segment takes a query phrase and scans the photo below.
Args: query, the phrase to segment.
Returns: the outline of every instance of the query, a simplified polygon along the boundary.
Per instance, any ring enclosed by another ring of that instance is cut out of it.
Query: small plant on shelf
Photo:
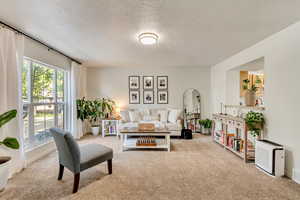
[[[256,112],[250,111],[246,114],[245,120],[246,124],[251,135],[255,137],[258,136],[260,136],[263,126],[265,122],[263,113]]]
[[[248,79],[243,80],[243,88],[246,92],[245,93],[245,102],[246,106],[255,106],[256,100],[256,91],[257,91],[259,87],[256,85],[261,83],[261,81],[258,76],[255,82],[256,83],[250,83],[252,82]]]
[[[243,80],[243,89],[246,90],[256,92],[258,89],[257,84],[260,84],[261,82],[261,81],[257,76],[257,78],[254,84],[250,84],[250,80],[248,79]]]

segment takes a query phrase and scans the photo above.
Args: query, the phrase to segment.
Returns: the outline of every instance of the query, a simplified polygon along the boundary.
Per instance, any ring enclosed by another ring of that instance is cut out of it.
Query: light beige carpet
[[[24,199],[35,200],[58,199],[91,200],[95,199],[134,200],[153,199],[165,200],[169,199],[182,200],[275,200],[296,200],[300,199],[300,186],[287,178],[273,178],[257,170],[253,164],[246,164],[236,156],[212,142],[210,137],[197,135],[193,140],[186,140],[172,139],[172,152],[156,151],[134,151],[120,152],[120,141],[115,137],[107,137],[105,138],[89,136],[80,141],[82,143],[89,143],[94,142],[103,144],[114,148],[113,175],[107,175],[106,162],[82,173],[81,178],[79,192],[73,196],[71,193],[72,189],[73,177],[71,173],[66,170],[62,181],[57,181],[58,168],[56,152],[36,162],[12,179],[4,192],[0,193],[0,199]]]

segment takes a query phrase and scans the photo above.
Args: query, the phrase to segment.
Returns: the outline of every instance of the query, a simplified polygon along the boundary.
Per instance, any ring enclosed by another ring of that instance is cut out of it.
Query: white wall
[[[70,70],[71,65],[71,61],[67,58],[64,56],[52,50],[48,50],[48,48],[41,44],[37,43],[37,42],[25,37],[24,46],[24,56],[40,61],[44,63],[68,70]]]
[[[211,71],[212,99],[212,109],[214,113],[218,112],[220,102],[225,102],[226,96],[226,71],[258,58],[264,57],[265,89],[265,101],[268,138],[273,141],[283,144],[286,148],[287,152],[286,164],[287,174],[289,177],[293,177],[293,170],[299,174],[294,179],[300,180],[300,132],[299,128],[300,98],[300,86],[299,82],[300,66],[300,23],[297,23],[249,48],[218,64],[212,67]]]
[[[183,67],[149,68],[110,68],[106,68],[87,68],[87,88],[89,98],[106,97],[111,97],[119,103],[121,108],[134,107],[167,107],[163,104],[145,105],[142,104],[142,89],[140,90],[141,104],[135,105],[134,104],[130,105],[128,101],[129,90],[128,87],[128,76],[133,75],[145,76],[148,75],[154,76],[167,75],[169,83],[169,103],[168,107],[183,108],[182,101],[184,91],[189,88],[195,88],[200,92],[202,104],[203,117],[210,117],[210,68],[196,67]],[[155,92],[155,104],[156,102],[156,90]],[[155,79],[155,88],[156,86],[156,77]]]

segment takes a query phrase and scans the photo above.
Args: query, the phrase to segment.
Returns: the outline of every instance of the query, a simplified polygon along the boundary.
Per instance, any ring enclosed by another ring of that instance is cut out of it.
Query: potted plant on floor
[[[76,100],[77,114],[77,120],[80,120],[81,122],[82,123],[77,123],[78,125],[78,127],[77,127],[79,131],[83,131],[85,133],[87,128],[86,127],[86,120],[88,120],[89,110],[89,104],[87,100],[86,100],[84,96],[82,99],[78,99]]]
[[[243,80],[243,88],[246,92],[245,93],[245,102],[246,106],[255,106],[256,102],[256,91],[258,90],[258,86],[257,88],[256,84],[260,84],[261,82],[261,81],[258,77],[255,82],[251,84],[249,79],[247,79]]]
[[[204,119],[206,120],[199,120],[199,124],[201,125],[201,132],[204,134],[210,134],[211,132],[212,124],[212,120],[208,119]]]
[[[11,157],[7,156],[3,157],[0,157],[0,191],[4,190],[5,186],[6,186],[9,174],[9,166],[11,159]],[[0,115],[0,128],[11,120],[16,117],[17,113],[17,111],[15,110],[11,110],[7,112]],[[19,144],[17,139],[16,138],[8,137],[1,141],[0,140],[0,145],[3,145],[9,148],[14,149],[19,149]]]
[[[91,126],[92,134],[96,136],[99,134],[100,128],[100,124],[99,120],[103,115],[103,113],[101,109],[102,103],[101,101],[97,100],[92,100],[94,101],[89,101],[89,107],[88,114],[89,112],[88,119],[89,121]]]

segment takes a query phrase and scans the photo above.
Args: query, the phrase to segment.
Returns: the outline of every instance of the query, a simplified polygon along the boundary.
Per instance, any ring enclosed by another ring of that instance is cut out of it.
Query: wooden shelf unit
[[[213,119],[212,134],[213,140],[224,148],[230,151],[236,155],[241,158],[246,162],[254,161],[255,148],[249,140],[247,132],[247,127],[243,118],[231,116],[232,115],[217,114],[213,114]],[[221,125],[217,125],[217,123],[221,123]]]

